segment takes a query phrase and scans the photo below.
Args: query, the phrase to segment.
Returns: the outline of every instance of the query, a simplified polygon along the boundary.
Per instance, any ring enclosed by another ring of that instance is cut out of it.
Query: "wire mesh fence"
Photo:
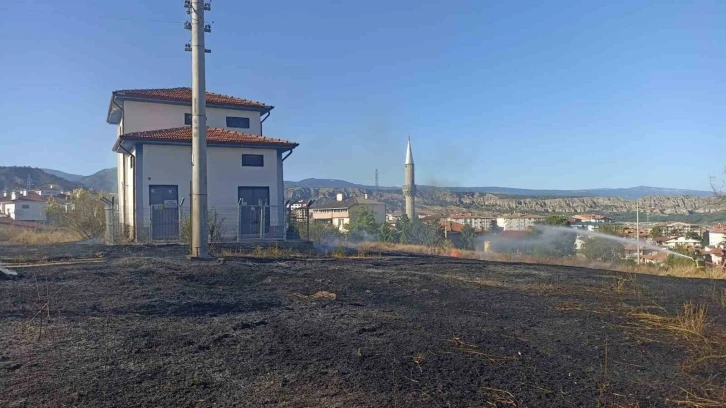
[[[237,242],[255,240],[288,240],[287,232],[291,219],[291,210],[285,206],[271,205],[252,205],[218,206],[208,206],[206,221],[208,230],[209,242]],[[190,242],[192,229],[191,206],[176,206],[154,205],[140,209],[136,208],[115,207],[113,211],[113,220],[110,227],[115,237],[140,242]]]

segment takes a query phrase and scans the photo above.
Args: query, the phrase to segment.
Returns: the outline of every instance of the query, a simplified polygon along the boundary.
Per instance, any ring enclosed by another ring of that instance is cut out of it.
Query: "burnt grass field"
[[[184,248],[82,248],[73,256],[65,256],[62,249],[3,248],[0,253],[20,277],[0,281],[0,406],[5,407],[430,407],[602,407],[723,406],[726,366],[724,331],[726,316],[720,295],[726,282],[638,275],[580,268],[503,263],[403,254],[334,258],[323,256],[227,257],[223,263],[191,263],[184,258]],[[707,307],[707,324],[702,331],[677,320],[685,302]]]

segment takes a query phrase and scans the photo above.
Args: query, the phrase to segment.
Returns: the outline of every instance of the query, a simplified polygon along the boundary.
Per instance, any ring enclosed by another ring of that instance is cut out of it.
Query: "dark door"
[[[179,222],[178,199],[178,186],[174,185],[149,185],[149,202],[151,210],[151,235],[152,239],[161,240],[175,240],[179,239]]]
[[[270,222],[269,191],[269,187],[238,187],[238,197],[240,204],[240,235],[251,235],[255,234],[259,235],[263,221],[264,219],[264,233],[269,232]]]

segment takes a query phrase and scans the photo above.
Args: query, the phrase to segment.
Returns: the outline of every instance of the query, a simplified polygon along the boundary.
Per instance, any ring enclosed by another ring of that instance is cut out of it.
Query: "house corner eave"
[[[116,100],[116,96],[115,91],[112,95],[109,105],[107,116],[107,123],[116,125],[120,123],[122,116],[122,110],[119,103]],[[122,99],[120,102],[123,103]]]

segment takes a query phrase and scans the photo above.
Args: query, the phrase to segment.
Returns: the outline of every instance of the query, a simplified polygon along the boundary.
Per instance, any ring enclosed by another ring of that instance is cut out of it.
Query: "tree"
[[[83,189],[77,189],[72,191],[70,208],[60,205],[53,197],[49,200],[45,211],[50,223],[57,226],[68,229],[76,233],[84,239],[89,239],[97,237],[103,234],[105,230],[105,214],[104,205],[100,200],[100,195]]]
[[[412,222],[405,213],[396,221],[396,229],[399,235],[399,242],[402,244],[410,244],[412,239]]]
[[[348,232],[349,239],[356,241],[373,240],[377,233],[379,228],[378,222],[376,222],[374,213],[365,207],[356,206],[351,210],[350,221],[345,227]]]
[[[575,254],[575,242],[577,235],[574,229],[569,228],[570,224],[568,219],[563,216],[551,215],[543,219],[530,235],[531,246],[530,250],[533,255],[541,256],[562,257],[570,256]],[[557,228],[547,228],[546,226],[559,227]]]
[[[570,226],[570,223],[567,217],[562,216],[558,215],[550,215],[537,223],[540,224],[544,225],[561,226]]]
[[[473,250],[474,246],[474,242],[475,232],[474,228],[469,224],[465,224],[462,229],[460,234],[462,249]]]
[[[412,243],[429,246],[431,247],[438,246],[443,242],[443,229],[437,220],[434,220],[426,222],[422,222],[418,220],[414,220],[412,224]]]
[[[596,237],[587,240],[582,247],[582,252],[587,259],[608,262],[614,262],[622,260],[624,258],[625,252],[624,245],[619,242],[604,238]]]
[[[699,241],[703,239],[702,238],[697,232],[693,231],[692,232],[688,232],[686,235],[686,238],[690,239],[699,240]]]
[[[391,243],[395,242],[395,237],[392,230],[391,230],[390,226],[387,222],[383,222],[380,227],[378,233],[378,242]]]
[[[652,227],[650,231],[650,235],[653,237],[662,237],[664,233],[663,228],[660,226],[654,226],[656,227]]]

